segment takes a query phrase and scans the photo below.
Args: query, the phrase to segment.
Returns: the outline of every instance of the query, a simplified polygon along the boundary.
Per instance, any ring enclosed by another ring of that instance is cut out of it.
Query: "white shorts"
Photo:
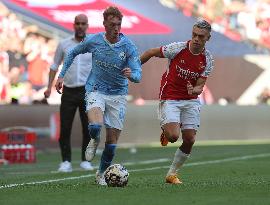
[[[181,124],[181,128],[182,130],[187,129],[193,129],[198,130],[198,129],[200,125],[200,112],[201,104],[199,100],[198,99],[194,99],[192,100],[164,100],[160,101],[159,106],[159,117],[161,126],[171,122],[176,122],[180,124]]]
[[[123,129],[123,124],[125,117],[127,100],[125,95],[106,95],[96,92],[86,92],[85,96],[86,106],[86,111],[88,111],[93,108],[95,107],[99,107],[102,111],[103,112],[104,124],[106,128],[115,128],[121,130]]]

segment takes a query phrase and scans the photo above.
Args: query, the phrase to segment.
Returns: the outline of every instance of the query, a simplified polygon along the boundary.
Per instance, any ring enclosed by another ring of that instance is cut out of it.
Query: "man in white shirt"
[[[62,158],[62,162],[58,170],[60,172],[72,172],[71,157],[71,146],[70,141],[72,124],[77,108],[79,108],[80,117],[82,125],[83,138],[81,156],[81,160],[80,167],[86,170],[94,170],[90,162],[86,161],[85,156],[85,151],[88,144],[90,140],[88,129],[88,121],[87,116],[85,112],[85,103],[84,99],[85,95],[85,84],[91,70],[92,66],[92,57],[91,53],[85,53],[77,56],[74,61],[69,70],[66,74],[64,80],[63,93],[61,98],[60,113],[60,135],[59,142],[61,153]],[[80,14],[75,17],[74,24],[74,36],[67,38],[60,42],[56,50],[54,58],[54,62],[50,67],[48,87],[44,93],[44,94],[47,99],[50,95],[54,79],[59,67],[62,63],[64,58],[68,51],[83,41],[86,36],[86,32],[88,28],[88,20],[87,16],[83,14]]]

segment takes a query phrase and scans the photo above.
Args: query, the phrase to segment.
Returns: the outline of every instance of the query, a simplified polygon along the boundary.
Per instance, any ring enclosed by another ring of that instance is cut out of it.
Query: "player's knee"
[[[170,137],[167,137],[169,142],[173,143],[177,141],[179,137],[179,134],[175,133],[173,133],[168,136]]]
[[[191,136],[192,137],[187,137],[183,138],[183,142],[187,145],[191,147],[192,147],[195,142],[195,137]]]

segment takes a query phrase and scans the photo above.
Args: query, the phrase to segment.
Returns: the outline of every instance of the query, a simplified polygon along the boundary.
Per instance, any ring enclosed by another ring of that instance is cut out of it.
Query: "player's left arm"
[[[139,55],[137,51],[137,49],[134,49],[131,54],[132,55],[127,56],[127,68],[123,69],[123,75],[128,78],[131,82],[138,83],[139,83],[142,77],[142,74],[141,63]]]

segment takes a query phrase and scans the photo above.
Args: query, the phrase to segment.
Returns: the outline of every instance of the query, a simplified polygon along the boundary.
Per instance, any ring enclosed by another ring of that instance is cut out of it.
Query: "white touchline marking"
[[[198,162],[189,163],[182,165],[185,167],[201,165],[214,164],[216,164],[226,162],[241,160],[251,159],[255,158],[266,157],[270,156],[270,153],[266,153],[264,154],[252,155],[248,155],[240,157],[235,157],[223,159],[217,160],[206,161]],[[154,170],[158,169],[169,168],[169,166],[159,166],[161,167],[156,167],[146,168],[142,169],[130,170],[132,172],[147,171]]]
[[[49,183],[62,181],[69,180],[84,178],[86,178],[91,177],[96,175],[94,174],[90,174],[88,175],[84,175],[76,177],[68,177],[60,179],[56,179],[41,181],[33,182],[29,182],[18,184],[14,184],[4,185],[0,186],[0,189],[7,188],[16,187],[18,186],[29,185],[42,184]]]
[[[127,162],[123,164],[127,166],[128,165],[132,165],[145,164],[149,164],[158,163],[170,161],[170,159],[168,158],[159,158],[161,159],[149,160],[142,161],[136,162]]]
[[[159,158],[161,159],[147,160],[136,162],[128,162],[122,163],[127,166],[128,166],[144,164],[149,164],[160,163],[170,161],[170,159],[168,158]],[[17,174],[15,175],[22,174],[34,174],[49,173],[47,172],[41,171],[29,172],[31,171],[23,172],[17,172],[19,171],[10,172],[13,170],[18,169],[18,167],[14,168],[8,168],[8,170],[12,170],[7,174],[12,175],[13,173],[13,175]],[[73,171],[81,171],[84,169],[80,168],[73,168]],[[54,174],[56,173],[59,173],[59,171],[51,171],[49,172]],[[96,169],[100,166],[93,166],[94,169]],[[76,163],[76,162],[77,161],[73,162]],[[45,165],[44,167],[46,167]]]
[[[128,166],[136,165],[145,164],[149,164],[160,163],[170,161],[170,159],[168,158],[161,158],[159,159],[151,160],[147,160],[136,162],[127,162],[123,163],[123,165]],[[82,170],[82,168],[81,168],[76,168],[72,170],[77,171]],[[59,171],[51,171],[51,173],[59,173]],[[96,169],[100,166],[93,166],[94,169]]]
[[[237,157],[234,157],[216,160],[204,161],[198,162],[188,163],[184,165],[185,167],[192,166],[204,165],[211,164],[216,164],[226,162],[241,160],[253,159],[256,158],[269,157],[270,155],[270,153],[263,153],[265,154],[249,155]],[[75,177],[68,177],[59,179],[45,180],[43,181],[29,182],[18,184],[9,184],[0,186],[0,189],[10,188],[15,187],[27,185],[43,184],[57,182],[61,181],[78,179],[92,177],[96,175],[94,174],[90,174],[86,175],[83,175]],[[129,172],[152,171],[150,170],[153,170],[169,168],[169,166],[160,166],[158,167],[152,167],[148,168],[138,169],[129,170]],[[150,161],[154,161],[152,160],[147,160]]]

